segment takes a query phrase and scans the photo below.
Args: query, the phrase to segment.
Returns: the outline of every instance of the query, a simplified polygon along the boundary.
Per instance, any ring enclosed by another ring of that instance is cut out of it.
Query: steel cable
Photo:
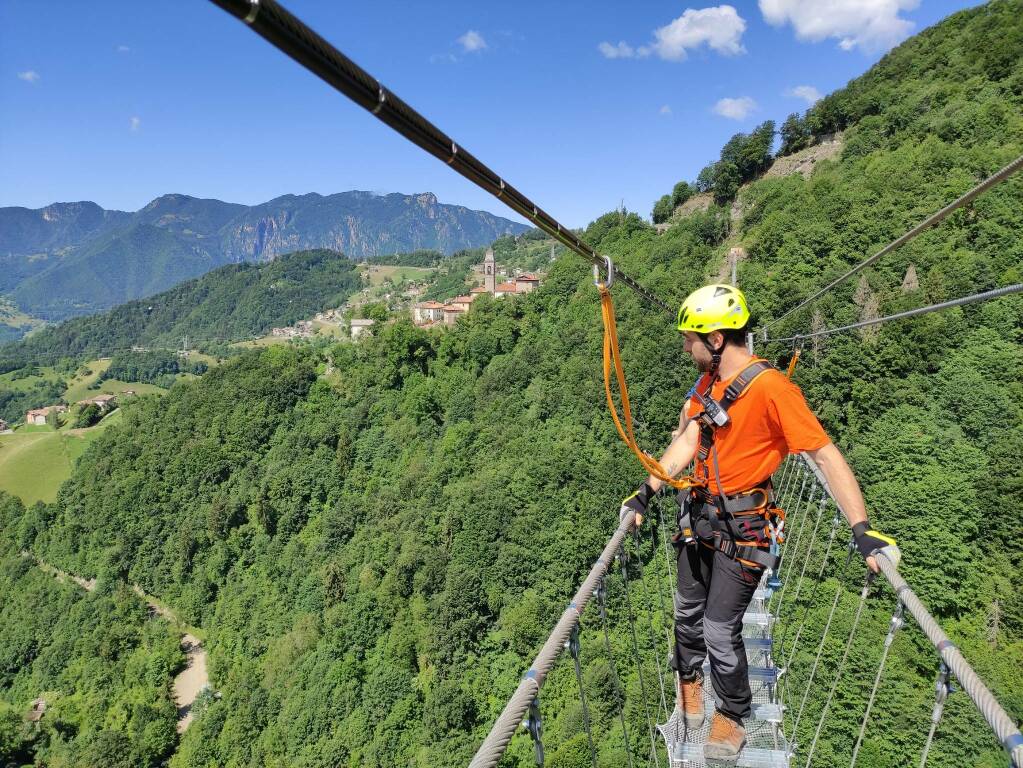
[[[636,552],[637,583],[639,584],[642,606],[647,618],[647,625],[655,669],[656,669],[659,686],[661,707],[666,720],[668,716],[663,672],[659,660],[657,651],[658,645],[656,631],[653,624],[653,613],[649,598],[649,594],[644,581],[644,568],[642,560],[642,551],[640,545],[641,540],[638,529],[634,529],[633,535]]]
[[[945,703],[950,692],[949,675],[948,668],[943,662],[940,666],[935,687],[935,703],[932,711],[930,728],[921,755],[920,768],[926,768],[927,758],[936,733],[937,728],[941,720]]]
[[[881,657],[861,723],[857,739],[851,756],[850,768],[854,768],[860,748],[862,744],[869,719],[890,650],[897,632],[903,626],[903,606],[901,601],[897,601],[889,625],[889,630],[885,638]]]
[[[611,677],[612,687],[618,709],[619,720],[623,731],[623,736],[628,768],[633,768],[633,762],[624,712],[625,707],[624,690],[617,669],[617,665],[615,661],[608,628],[606,598],[606,588],[604,579],[602,577],[595,593],[598,603],[604,641],[604,645],[608,660],[609,673]]]
[[[598,268],[607,271],[608,262],[570,230],[562,225],[373,77],[274,0],[210,0],[216,5],[248,25],[251,29],[294,60],[397,132],[499,200],[559,242]],[[675,310],[627,275],[616,270],[615,278],[628,286],[643,298],[674,317]]]
[[[769,340],[778,343],[814,338],[875,325],[880,325],[892,321],[904,319],[973,303],[996,299],[1009,295],[1023,292],[1023,284],[1013,284],[981,293],[919,308],[914,309],[875,319],[862,321],[848,325],[795,336]]]
[[[799,515],[798,511],[803,499],[803,495],[807,484],[808,476],[804,476],[797,501],[793,508],[800,518],[800,523],[795,536],[792,541],[793,552],[797,551],[803,530],[806,522],[807,516],[803,515]],[[785,575],[779,573],[781,580],[781,587],[777,594],[777,598],[774,607],[774,617],[777,622],[780,615],[780,609],[788,581],[788,576],[791,572],[796,557],[793,557],[789,559],[789,564]],[[783,562],[779,570],[785,570],[786,566]],[[812,486],[811,488],[811,499],[812,497]],[[773,600],[776,595],[772,595]]]
[[[673,630],[674,614],[668,611],[664,598],[664,590],[655,587],[663,622],[664,622],[667,642],[667,646],[670,650],[673,646],[674,634]],[[651,525],[651,542],[652,546],[651,561],[654,565],[655,575],[658,570],[656,566],[658,551],[657,533]],[[657,504],[657,527],[663,529],[663,521],[660,504]],[[669,584],[671,584],[670,564],[666,558],[667,573]],[[668,715],[666,706],[666,715]]]
[[[643,708],[647,723],[651,744],[651,750],[655,763],[659,767],[659,757],[657,753],[654,731],[654,726],[650,716],[648,700],[640,656],[634,616],[632,608],[628,582],[626,555],[623,543],[619,551],[619,562],[621,566],[621,571],[627,614],[627,618],[631,637]]]
[[[824,509],[825,509],[828,503],[828,498],[826,494],[822,494],[813,530],[811,533],[807,549],[802,558],[802,567],[797,581],[795,594],[791,601],[791,605],[793,608],[798,604],[801,592],[803,582],[817,536]],[[791,621],[785,621],[785,630],[782,634],[781,640],[778,646],[779,656],[782,653],[785,640],[787,636],[792,623]]]
[[[850,543],[845,566],[840,576],[831,607],[818,646],[814,662],[808,679],[804,687],[803,694],[791,732],[792,741],[795,742],[798,736],[798,727],[801,720],[814,679],[822,657],[824,648],[837,607],[844,589],[843,583],[845,575],[852,557],[852,548]]]
[[[798,311],[860,271],[915,237],[927,229],[939,223],[957,209],[970,202],[985,191],[1023,168],[1023,155],[1010,163],[954,201],[930,216],[907,232],[852,268],[812,295],[778,317],[762,326],[765,342],[767,329]],[[793,338],[808,338],[811,336],[798,336]]]
[[[835,672],[835,677],[820,714],[804,768],[809,768],[824,724],[847,661],[858,624],[865,606],[874,574],[868,571],[849,633],[843,654]]]
[[[581,648],[578,627],[576,627],[569,639],[568,645],[574,664],[574,668],[579,691],[584,728],[591,756],[593,768],[597,768],[597,756],[592,734],[589,710],[584,688],[580,657]]]

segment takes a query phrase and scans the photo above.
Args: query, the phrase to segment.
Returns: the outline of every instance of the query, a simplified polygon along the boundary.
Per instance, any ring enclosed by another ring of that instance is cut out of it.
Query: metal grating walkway
[[[704,663],[706,721],[700,729],[688,730],[677,706],[667,722],[657,726],[665,742],[670,761],[671,768],[702,768],[709,766],[725,765],[740,768],[789,768],[791,755],[781,729],[783,708],[777,697],[777,685],[778,671],[772,660],[772,634],[773,618],[766,608],[772,590],[766,586],[768,573],[766,573],[743,618],[743,635],[749,662],[750,683],[753,696],[753,716],[745,722],[747,742],[737,761],[706,761],[703,755],[703,745],[709,734],[711,716],[717,704],[709,671],[709,661]]]

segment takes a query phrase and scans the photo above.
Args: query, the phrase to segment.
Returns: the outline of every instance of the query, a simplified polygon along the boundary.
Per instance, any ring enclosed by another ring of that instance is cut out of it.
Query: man
[[[852,526],[857,547],[873,571],[878,569],[872,553],[895,545],[894,540],[870,529],[860,488],[847,463],[807,406],[798,387],[767,363],[750,355],[744,343],[750,314],[743,293],[731,286],[718,284],[699,289],[686,298],[678,313],[677,327],[685,336],[684,348],[702,373],[691,396],[677,435],[660,460],[663,468],[675,478],[696,458],[696,478],[705,485],[679,494],[681,531],[678,535],[678,578],[675,596],[675,645],[671,660],[678,680],[678,704],[688,728],[699,728],[705,721],[702,668],[705,657],[709,655],[713,686],[719,702],[704,749],[705,758],[735,760],[746,741],[743,720],[752,714],[746,654],[742,638],[742,617],[767,566],[777,568],[777,558],[768,551],[776,519],[770,483],[772,474],[787,454],[806,451],[820,468],[834,496]],[[664,485],[652,476],[623,503],[621,513],[636,512],[636,526],[641,524],[648,502]]]

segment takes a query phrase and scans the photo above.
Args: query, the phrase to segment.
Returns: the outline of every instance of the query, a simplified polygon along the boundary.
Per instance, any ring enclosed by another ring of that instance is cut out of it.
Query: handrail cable
[[[852,268],[785,313],[761,326],[764,340],[768,341],[766,333],[767,329],[793,314],[860,271],[912,239],[929,228],[941,222],[954,211],[970,202],[993,186],[1007,178],[1023,168],[1023,156],[1020,156],[964,194],[927,218],[898,238]],[[809,336],[796,336],[795,338],[809,338]]]
[[[1023,284],[1012,284],[984,292],[918,308],[875,319],[861,321],[853,324],[784,338],[771,339],[768,341],[779,343],[809,339],[857,329],[926,314],[968,304],[1000,298],[1009,295],[1023,292]]]
[[[615,559],[615,555],[635,521],[635,512],[629,511],[623,518],[571,601],[504,708],[470,764],[470,768],[491,768],[497,764],[527,711],[531,702],[536,698],[543,683],[561,652],[574,627],[578,626],[581,615]]]
[[[1015,768],[1023,768],[1023,735],[1012,719],[1005,711],[994,696],[898,571],[897,566],[882,550],[874,555],[880,571],[887,580],[900,600],[919,625],[944,662],[959,681],[963,689],[970,697],[1012,759]],[[807,455],[803,454],[804,458],[833,499],[838,504],[819,468]]]
[[[531,222],[537,227],[598,268],[607,269],[607,261],[568,228],[562,225],[413,108],[274,0],[210,0],[216,5],[241,21],[274,46],[407,139],[436,158]],[[616,278],[627,285],[644,299],[674,317],[673,309],[629,276],[616,270]]]

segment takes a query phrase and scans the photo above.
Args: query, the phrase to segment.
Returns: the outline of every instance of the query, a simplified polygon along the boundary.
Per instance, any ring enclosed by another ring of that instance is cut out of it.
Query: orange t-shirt
[[[778,370],[770,369],[758,375],[728,410],[730,424],[715,430],[714,440],[722,484],[729,495],[746,490],[768,479],[787,454],[819,449],[831,441],[806,402],[800,389]],[[711,493],[718,493],[712,457],[708,457],[706,467],[698,466],[696,475],[700,478],[707,477]],[[711,396],[720,403],[728,386],[734,377],[714,384]],[[694,396],[686,413],[691,419],[704,410]],[[703,393],[707,386],[709,377],[706,373],[698,383],[698,391]]]

